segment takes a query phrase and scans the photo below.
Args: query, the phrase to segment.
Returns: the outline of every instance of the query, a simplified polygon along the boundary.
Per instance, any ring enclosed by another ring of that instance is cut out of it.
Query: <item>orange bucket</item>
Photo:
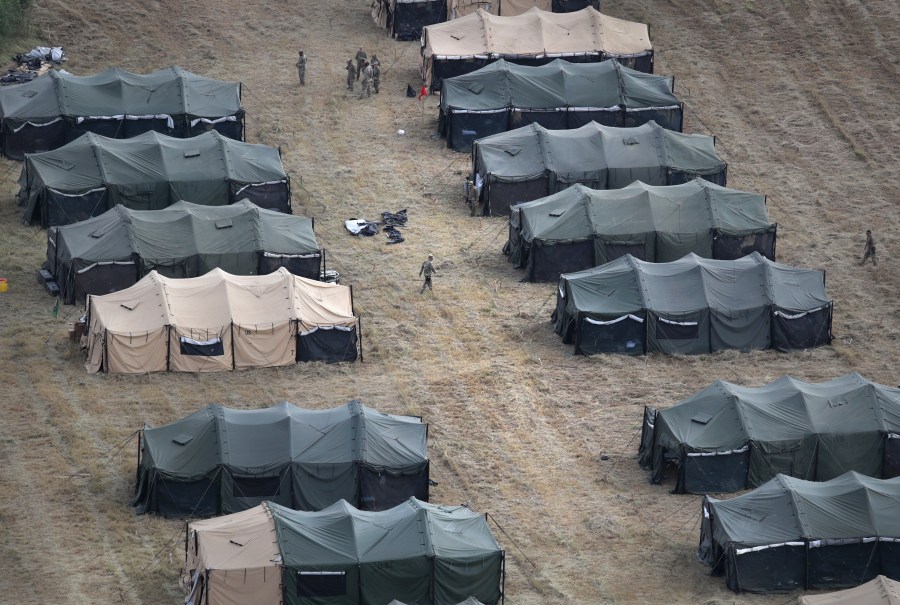
[[[6,292],[8,289],[8,278],[0,278],[0,293]]]

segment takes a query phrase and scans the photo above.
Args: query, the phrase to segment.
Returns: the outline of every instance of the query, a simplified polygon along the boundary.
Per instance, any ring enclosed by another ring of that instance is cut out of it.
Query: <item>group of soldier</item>
[[[374,52],[370,62],[366,53],[361,46],[354,58],[347,61],[346,69],[347,73],[347,84],[349,91],[353,90],[354,82],[360,81],[360,98],[371,97],[372,91],[379,93],[381,71],[379,58]],[[305,85],[307,61],[304,51],[299,50],[296,65],[298,72],[298,77],[301,85]]]
[[[380,61],[374,52],[370,62],[366,53],[361,46],[354,58],[347,61],[346,69],[347,73],[347,86],[351,92],[355,81],[360,81],[360,88],[359,99],[371,97],[373,89],[376,94],[379,94],[380,78],[381,74],[380,65]]]

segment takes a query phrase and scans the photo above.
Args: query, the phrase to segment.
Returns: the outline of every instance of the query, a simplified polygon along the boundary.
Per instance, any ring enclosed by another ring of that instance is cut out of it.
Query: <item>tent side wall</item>
[[[24,160],[26,154],[48,151],[58,148],[67,142],[67,125],[63,117],[49,120],[17,120],[5,117],[0,124],[0,152],[9,159],[20,161]]]

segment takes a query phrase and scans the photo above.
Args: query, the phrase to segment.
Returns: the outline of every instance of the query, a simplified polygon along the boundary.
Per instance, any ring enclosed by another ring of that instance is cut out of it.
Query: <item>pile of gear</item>
[[[397,244],[404,241],[402,234],[398,228],[406,226],[408,218],[406,208],[395,212],[385,211],[381,213],[382,221],[369,221],[365,219],[360,219],[352,218],[345,221],[345,228],[353,235],[373,236],[379,232],[379,226],[383,225],[382,230],[386,233],[388,240],[387,244]]]
[[[17,67],[8,71],[5,75],[0,76],[0,85],[18,84],[31,81],[50,70],[54,66],[58,66],[67,60],[62,47],[36,47],[26,53],[17,54],[12,57]]]

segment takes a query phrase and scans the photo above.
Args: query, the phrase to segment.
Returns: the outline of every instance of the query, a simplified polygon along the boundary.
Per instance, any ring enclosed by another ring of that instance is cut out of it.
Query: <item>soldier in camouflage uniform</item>
[[[356,68],[357,72],[356,79],[359,80],[366,63],[367,59],[367,55],[364,51],[361,46],[355,56],[356,64]]]
[[[346,67],[347,75],[347,85],[349,90],[352,91],[354,82],[356,80],[357,74],[355,66],[353,64],[353,59],[348,60]]]
[[[866,230],[866,240],[864,252],[864,255],[860,263],[862,266],[871,256],[873,266],[877,266],[876,249],[875,241],[873,236],[871,230]]]
[[[307,60],[303,50],[299,51],[298,59],[296,65],[298,70],[298,74],[299,80],[301,85],[305,85],[305,79]]]
[[[422,294],[426,288],[433,291],[432,284],[432,275],[437,273],[433,265],[433,255],[429,254],[427,260],[422,264],[419,275],[420,276],[424,275],[424,282],[419,294]]]
[[[363,75],[361,83],[361,88],[359,98],[367,97],[371,97],[372,88],[373,72],[371,65],[370,66],[367,61],[363,70]]]
[[[380,63],[375,63],[374,60],[370,66],[373,73],[372,78],[372,82],[375,94],[379,94],[380,78],[381,73],[380,68]]]
[[[470,177],[467,177],[465,187],[465,196],[466,204],[470,206],[471,212],[470,216],[476,216],[478,205],[478,193],[475,184]]]

